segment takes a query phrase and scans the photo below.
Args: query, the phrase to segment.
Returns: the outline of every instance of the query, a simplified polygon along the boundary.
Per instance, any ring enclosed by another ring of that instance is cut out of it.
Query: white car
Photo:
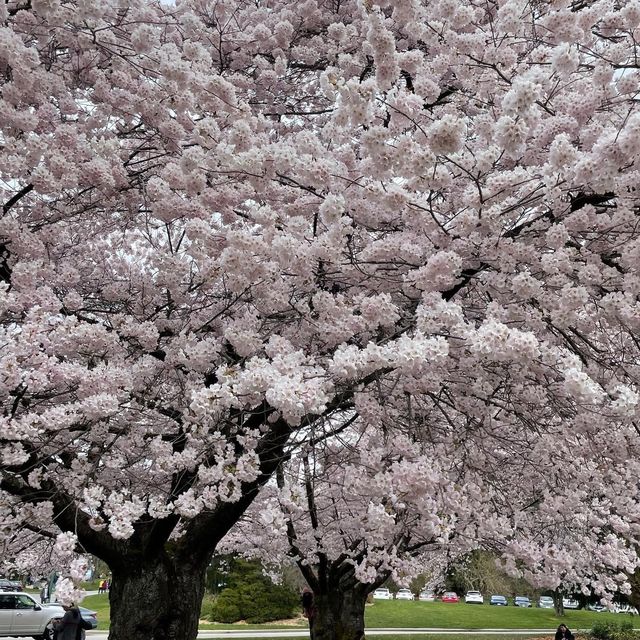
[[[29,594],[18,592],[0,592],[0,638],[9,637],[30,637],[39,640],[53,640],[53,621],[63,617],[64,611],[59,604],[43,605],[38,603]]]
[[[424,590],[419,593],[418,599],[421,601],[435,601],[435,595],[433,591],[429,590]]]
[[[390,600],[394,598],[388,588],[377,588],[373,593],[373,599]]]
[[[579,607],[579,602],[575,599],[572,597],[564,597],[562,603],[563,601],[563,608],[568,609],[578,609]]]
[[[484,600],[482,594],[478,591],[468,591],[465,596],[465,603],[472,604],[483,604]]]
[[[637,608],[627,604],[614,603],[612,610],[615,613],[625,613],[633,615],[638,615],[638,611]]]
[[[554,607],[554,602],[553,597],[549,596],[540,596],[538,602],[538,607],[540,608],[553,609]]]
[[[398,600],[413,600],[414,598],[413,594],[410,589],[403,588],[398,590],[395,597]]]

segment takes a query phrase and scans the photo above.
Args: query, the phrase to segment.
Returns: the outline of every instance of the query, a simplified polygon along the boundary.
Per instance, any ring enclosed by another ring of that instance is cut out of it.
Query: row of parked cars
[[[416,599],[411,589],[401,588],[395,594],[395,600],[408,600],[433,601],[437,599],[445,603],[460,603],[460,598],[457,593],[450,591],[444,593],[438,598],[432,590],[422,590]],[[464,602],[468,604],[484,604],[484,597],[480,591],[468,591],[464,597]],[[390,600],[394,599],[394,594],[387,588],[382,587],[375,590],[373,594],[374,599]],[[527,608],[534,606],[529,596],[514,596],[513,601],[513,606]],[[537,602],[537,607],[547,609],[554,609],[554,599],[549,596],[540,596]],[[490,595],[489,604],[495,606],[508,606],[509,602],[506,596],[500,595]],[[578,600],[569,596],[563,598],[563,609],[578,609],[580,605]],[[614,605],[613,611],[635,614],[639,614],[636,608],[627,605]],[[606,611],[605,607],[600,604],[591,604],[586,607],[592,611]]]
[[[395,600],[412,600],[417,599],[423,601],[434,601],[438,599],[442,602],[447,603],[456,603],[460,601],[460,597],[454,591],[444,592],[441,596],[437,597],[433,591],[429,590],[422,590],[416,599],[411,590],[405,588],[401,588],[395,593]],[[478,591],[468,591],[464,597],[465,603],[472,604],[484,604],[484,596]],[[394,594],[387,588],[382,587],[375,590],[373,594],[373,599],[378,599],[389,600],[394,599]],[[506,597],[499,595],[493,595],[490,599],[490,605],[506,606],[508,603]],[[531,603],[528,597],[522,596],[516,596],[514,599],[514,606],[530,607]],[[546,599],[542,597],[539,603],[539,607],[547,607]],[[553,608],[553,599],[549,598],[551,602],[550,608]],[[566,608],[575,608],[568,605]]]
[[[515,596],[513,600],[513,605],[515,606],[527,608],[534,606],[528,596]],[[553,609],[554,607],[554,601],[552,597],[548,596],[541,596],[538,600],[537,606],[540,608]],[[490,599],[490,604],[496,606],[508,606],[508,601],[506,597],[501,595],[492,595]],[[578,601],[569,597],[563,599],[563,606],[567,609],[576,609],[580,607]]]

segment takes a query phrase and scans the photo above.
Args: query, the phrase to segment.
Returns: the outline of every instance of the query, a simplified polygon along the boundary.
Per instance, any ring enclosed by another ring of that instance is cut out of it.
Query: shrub
[[[633,630],[633,624],[631,620],[624,620],[620,621],[597,621],[592,625],[591,636],[600,640],[636,640],[636,636]]]
[[[249,623],[257,624],[292,617],[297,611],[299,607],[299,598],[295,592],[284,586],[265,583],[252,583],[250,584],[242,584],[224,589],[212,602],[203,603],[202,617],[211,621],[226,623],[231,623],[243,620]]]
[[[207,611],[202,615],[206,619],[212,621],[224,623],[233,623],[242,619],[242,615],[239,606],[228,598],[223,598],[222,596],[218,596],[218,598],[209,606]]]

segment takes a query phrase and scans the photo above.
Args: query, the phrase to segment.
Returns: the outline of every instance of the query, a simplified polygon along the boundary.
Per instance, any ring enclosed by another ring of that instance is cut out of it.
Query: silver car
[[[54,621],[61,618],[64,614],[63,608],[59,605],[42,605],[37,602],[28,594],[19,592],[0,592],[0,637],[31,637],[40,640],[52,640]]]

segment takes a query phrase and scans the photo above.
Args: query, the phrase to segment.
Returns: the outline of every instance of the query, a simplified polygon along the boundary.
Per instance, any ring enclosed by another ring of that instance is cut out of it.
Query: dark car
[[[501,595],[492,595],[490,599],[490,605],[499,606],[507,606],[508,604],[506,597]]]
[[[81,606],[78,608],[83,619],[84,620],[90,622],[92,626],[92,630],[96,628],[98,624],[97,617],[97,612]]]
[[[97,612],[81,606],[78,606],[78,609],[83,620],[88,621],[92,625],[92,629],[96,628],[98,624],[97,617]],[[50,609],[59,609],[59,613],[54,617],[60,618],[64,615],[64,611],[59,603],[55,602],[56,603],[50,603],[46,606]]]
[[[19,581],[11,580],[2,578],[4,579],[0,579],[0,591],[9,592],[19,592],[23,591],[23,584]]]

